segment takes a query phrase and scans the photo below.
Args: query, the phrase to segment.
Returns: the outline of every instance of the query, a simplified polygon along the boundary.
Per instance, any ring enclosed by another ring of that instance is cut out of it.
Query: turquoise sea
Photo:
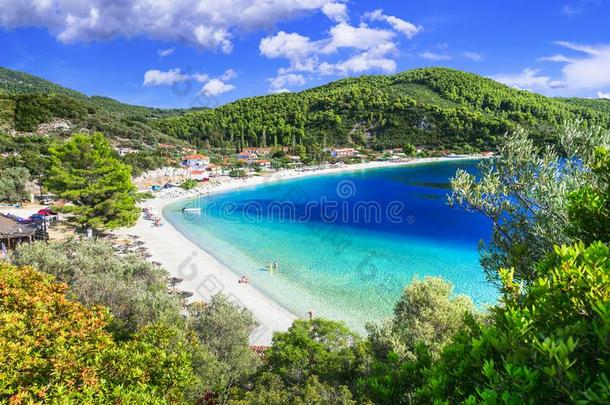
[[[478,261],[477,243],[490,237],[491,223],[482,216],[449,207],[446,202],[450,179],[458,168],[474,172],[477,162],[460,160],[348,172],[289,180],[172,204],[164,209],[164,214],[168,221],[189,238],[239,275],[246,275],[252,284],[300,317],[311,309],[316,315],[344,321],[352,328],[363,332],[365,323],[389,317],[402,290],[415,276],[438,275],[450,280],[455,286],[455,292],[467,294],[480,306],[493,303],[498,295],[495,288],[486,282]],[[199,214],[181,212],[182,207],[200,207]],[[279,271],[266,271],[269,262],[278,262]]]

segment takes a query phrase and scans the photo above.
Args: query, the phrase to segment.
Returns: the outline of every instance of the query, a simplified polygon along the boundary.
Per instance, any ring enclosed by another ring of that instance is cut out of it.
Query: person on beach
[[[243,284],[247,284],[248,282],[248,280],[246,276],[244,275],[239,279],[238,283]]]
[[[277,261],[275,261],[273,267],[275,271],[278,271],[279,269],[279,265]]]
[[[314,312],[311,308],[307,313],[309,320],[312,320],[314,315]]]

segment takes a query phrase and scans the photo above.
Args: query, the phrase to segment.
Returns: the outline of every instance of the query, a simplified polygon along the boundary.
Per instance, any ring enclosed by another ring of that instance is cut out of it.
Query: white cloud
[[[383,14],[383,9],[378,9],[374,11],[366,14],[365,13],[364,17],[372,21],[383,21],[389,24],[394,30],[403,34],[410,39],[417,34],[424,30],[421,25],[417,26],[409,22],[394,16],[390,16]]]
[[[384,43],[365,51],[357,54],[345,60],[335,63],[331,63],[325,62],[320,64],[318,72],[322,75],[340,75],[345,76],[351,74],[359,74],[370,71],[379,71],[385,73],[392,73],[396,71],[396,62],[388,56],[396,53],[396,49],[393,43]]]
[[[186,43],[205,49],[219,50],[226,53],[231,52],[233,47],[232,40],[234,33],[273,28],[275,24],[311,13],[325,10],[336,18],[340,17],[341,7],[336,0],[172,0],[78,0],[0,0],[0,26],[10,28],[34,26],[47,28],[59,41],[67,43],[101,40],[117,37],[134,37],[139,36]]]
[[[328,35],[320,39],[315,39],[296,33],[289,33],[282,31],[262,39],[259,45],[261,55],[271,58],[283,58],[289,60],[289,66],[278,69],[278,81],[290,74],[295,74],[304,72],[322,75],[346,75],[371,71],[377,71],[388,73],[396,71],[396,63],[395,58],[398,53],[398,32],[410,38],[422,29],[417,27],[405,21],[392,16],[385,16],[381,10],[366,14],[365,18],[372,22],[377,21],[387,22],[392,29],[380,28],[361,23],[356,26],[347,22],[347,18],[343,18],[343,13],[335,14],[328,10],[338,11],[344,8],[333,6],[326,6],[327,15],[340,16],[332,19],[339,21],[328,30]],[[290,86],[279,82],[271,86],[271,91],[288,90]]]
[[[429,51],[425,51],[425,52],[418,53],[420,57],[431,61],[446,61],[452,59],[450,55],[447,54],[437,53]]]
[[[476,61],[480,61],[483,59],[483,55],[479,53],[475,52],[465,52],[461,55],[463,55],[463,57],[469,60]]]
[[[224,28],[215,29],[209,26],[199,25],[194,28],[194,33],[196,44],[203,48],[216,49],[220,48],[225,53],[231,53],[233,48],[231,40],[231,34]]]
[[[601,55],[605,53],[605,51],[595,46],[577,44],[572,42],[566,41],[556,41],[555,44],[576,51],[584,53],[591,55]]]
[[[491,76],[492,79],[510,86],[525,90],[536,91],[554,89],[562,87],[562,82],[553,80],[548,76],[539,75],[539,69],[526,68],[522,72],[515,74],[503,74]]]
[[[394,33],[387,30],[371,28],[363,24],[358,27],[352,26],[346,23],[339,23],[330,29],[330,39],[326,44],[322,50],[323,53],[332,53],[341,48],[349,48],[361,50],[366,50],[375,47],[381,46],[386,44],[394,38]]]
[[[336,74],[343,75],[348,75],[352,73],[362,73],[373,70],[377,70],[386,73],[392,73],[396,71],[396,63],[394,60],[377,55],[373,52],[363,52],[347,60],[335,64],[323,63],[320,66],[320,74],[325,75],[332,75]]]
[[[203,73],[195,73],[191,75],[191,77],[192,79],[200,83],[204,83],[208,81],[209,80],[209,76],[207,74]]]
[[[353,26],[345,22],[341,22],[330,28],[328,37],[314,41],[309,38],[296,33],[287,33],[282,31],[273,36],[265,38],[261,41],[259,48],[262,54],[270,58],[287,58],[290,62],[290,67],[279,69],[278,74],[282,76],[292,73],[299,72],[318,73],[322,75],[347,75],[353,73],[361,73],[373,70],[389,73],[396,71],[396,63],[390,56],[397,54],[397,45],[394,41],[395,33],[388,30],[369,27],[365,23],[358,26]],[[347,58],[337,61],[321,60],[342,50],[349,50],[355,52]],[[272,91],[287,88],[284,84],[272,87]]]
[[[348,13],[347,6],[342,3],[335,3],[331,2],[326,4],[322,6],[322,11],[326,16],[332,20],[339,22],[346,22],[348,19]]]
[[[303,36],[297,33],[288,33],[281,31],[273,36],[264,38],[260,41],[259,48],[261,54],[269,58],[285,58],[293,61],[297,61],[315,52],[316,48],[315,44],[311,41],[309,37]]]
[[[165,57],[169,56],[174,53],[175,49],[176,48],[170,48],[166,49],[161,49],[157,51],[158,56],[162,58]]]
[[[171,85],[180,82],[188,80],[189,76],[181,72],[181,70],[177,68],[167,71],[153,70],[149,70],[145,72],[144,77],[143,86],[148,86]]]
[[[580,45],[560,40],[557,44],[580,53],[584,53],[586,56],[570,58],[564,61],[566,65],[562,68],[563,80],[567,87],[576,90],[583,89],[591,89],[602,88],[610,85],[610,45],[599,45],[595,46],[589,45]]]
[[[606,99],[610,99],[610,92],[605,93],[600,91],[597,92],[597,97],[600,98]]]
[[[593,45],[579,44],[567,41],[557,41],[555,44],[575,52],[576,56],[566,56],[562,54],[557,54],[540,58],[539,60],[545,62],[554,62],[563,64],[561,81],[566,89],[569,93],[580,92],[586,90],[593,90],[610,86],[610,45]]]
[[[561,13],[569,17],[573,17],[578,16],[585,12],[586,8],[592,5],[598,5],[602,3],[602,0],[567,0],[566,3],[568,4],[564,4],[561,10]]]
[[[555,54],[557,55],[553,55],[539,58],[538,60],[542,62],[550,62],[565,63],[572,62],[573,60],[561,54]]]
[[[227,69],[220,78],[223,81],[229,81],[237,77],[238,75],[238,73],[233,69]]]
[[[287,87],[302,86],[305,84],[305,80],[303,76],[299,74],[291,74],[278,75],[277,77],[268,79],[270,86],[269,91],[274,93],[289,91]]]
[[[590,94],[594,90],[610,87],[610,44],[592,45],[575,43],[567,41],[556,41],[555,44],[572,51],[574,55],[557,54],[538,58],[542,62],[553,62],[563,64],[560,77],[553,78],[539,74],[540,69],[528,68],[517,74],[499,75],[492,77],[498,80],[513,86],[556,95],[579,95]]]
[[[214,78],[207,82],[201,89],[200,93],[209,96],[218,96],[231,90],[235,89],[235,86],[225,83],[219,79]]]
[[[562,13],[570,17],[572,17],[581,13],[582,12],[582,8],[578,7],[574,7],[569,5],[564,5],[562,9]]]
[[[167,71],[151,70],[145,71],[143,85],[148,87],[153,86],[172,85],[179,82],[183,82],[189,80],[204,84],[202,93],[209,95],[218,95],[230,90],[234,89],[234,86],[224,83],[237,77],[237,72],[233,69],[228,69],[218,78],[211,78],[207,74],[198,72],[190,74],[183,72],[178,67]]]

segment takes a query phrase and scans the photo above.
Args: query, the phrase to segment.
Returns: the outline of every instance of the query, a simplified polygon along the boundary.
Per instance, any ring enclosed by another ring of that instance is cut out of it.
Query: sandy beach
[[[152,256],[150,260],[158,262],[173,276],[183,279],[177,288],[194,293],[188,301],[209,300],[214,294],[223,293],[233,301],[249,309],[261,325],[251,336],[251,344],[260,345],[270,345],[274,331],[284,331],[288,329],[297,316],[286,309],[251,285],[238,282],[241,277],[215,259],[210,253],[200,248],[179,232],[168,221],[163,221],[163,226],[156,227],[142,216],[134,227],[117,230],[114,234],[137,236],[145,245]],[[224,176],[221,181],[207,182],[198,188],[187,192],[180,189],[169,189],[158,192],[155,198],[140,205],[161,214],[164,207],[174,202],[199,196],[225,192],[294,178],[377,168],[426,163],[444,160],[471,159],[479,157],[465,157],[463,158],[426,158],[400,162],[371,162],[309,171],[285,170],[242,179],[230,179]]]

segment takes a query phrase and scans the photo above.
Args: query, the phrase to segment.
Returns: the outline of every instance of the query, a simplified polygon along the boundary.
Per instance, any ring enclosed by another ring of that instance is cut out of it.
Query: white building
[[[187,155],[182,158],[181,164],[186,167],[193,168],[199,168],[204,169],[210,163],[209,157],[199,154],[190,154],[192,155]]]
[[[358,154],[357,150],[353,148],[339,148],[335,149],[331,149],[331,155],[336,158],[350,157],[355,156]]]
[[[125,147],[117,147],[115,149],[119,156],[122,157],[128,154],[137,153],[140,151],[133,149]]]

